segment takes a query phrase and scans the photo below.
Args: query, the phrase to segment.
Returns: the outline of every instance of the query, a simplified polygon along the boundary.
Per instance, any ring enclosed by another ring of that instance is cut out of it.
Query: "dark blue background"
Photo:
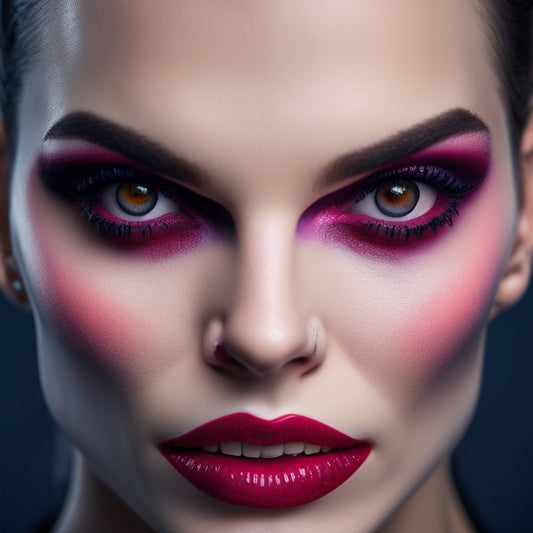
[[[531,385],[533,373],[533,291],[531,289],[520,304],[496,319],[489,331],[484,380],[479,408],[470,429],[455,455],[455,474],[462,489],[463,498],[482,530],[491,533],[531,533],[533,529],[533,389]],[[16,310],[0,295],[1,353],[0,359],[2,382],[0,402],[2,427],[0,443],[0,533],[28,533],[37,524],[56,512],[64,494],[68,470],[68,453],[65,441],[56,430],[47,412],[39,389],[31,315]]]

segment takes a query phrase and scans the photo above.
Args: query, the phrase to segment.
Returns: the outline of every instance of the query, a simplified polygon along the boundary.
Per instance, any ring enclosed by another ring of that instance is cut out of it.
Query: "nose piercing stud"
[[[13,290],[18,293],[22,291],[23,287],[21,280],[17,279],[16,279],[11,282],[11,283]]]
[[[318,328],[316,327],[314,328],[313,329],[313,353],[315,353],[317,349],[318,337]]]

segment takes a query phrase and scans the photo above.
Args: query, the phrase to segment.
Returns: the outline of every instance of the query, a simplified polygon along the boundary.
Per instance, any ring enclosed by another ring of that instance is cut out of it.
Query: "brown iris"
[[[157,202],[158,196],[156,190],[150,187],[137,183],[127,182],[119,185],[116,194],[116,200],[120,207],[128,214],[135,216],[142,216],[147,214],[153,209]]]
[[[420,191],[415,182],[404,180],[393,180],[380,185],[376,190],[375,197],[375,201],[378,208],[384,215],[392,217],[402,217],[408,214],[414,209],[418,202],[420,194]]]

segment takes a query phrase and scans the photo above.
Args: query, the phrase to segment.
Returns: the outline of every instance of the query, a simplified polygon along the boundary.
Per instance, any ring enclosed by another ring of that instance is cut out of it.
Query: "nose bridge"
[[[296,292],[294,255],[295,222],[282,215],[265,212],[255,214],[241,226],[239,238],[239,260],[236,275],[235,297],[228,312],[224,332],[224,349],[236,360],[257,375],[267,375],[296,359],[305,357],[313,351],[313,335],[304,313],[300,306]]]

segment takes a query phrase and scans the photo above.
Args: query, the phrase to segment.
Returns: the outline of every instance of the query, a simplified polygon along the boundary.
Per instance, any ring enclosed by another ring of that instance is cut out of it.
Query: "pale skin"
[[[2,210],[3,287],[20,304],[28,298],[36,319],[41,379],[49,409],[76,448],[76,461],[69,498],[55,531],[201,531],[462,532],[474,531],[453,489],[448,459],[475,409],[487,323],[521,296],[528,284],[533,234],[532,129],[527,127],[520,150],[522,174],[515,179],[505,114],[478,13],[470,1],[339,2],[253,2],[161,1],[155,9],[142,0],[57,3],[52,32],[47,34],[46,48],[24,80],[20,109],[20,133],[12,165],[11,203]],[[442,228],[424,247],[404,246],[399,253],[368,252],[297,230],[307,208],[325,196],[365,177],[369,172],[323,183],[323,170],[345,154],[368,147],[459,107],[477,115],[490,131],[471,143],[467,134],[451,138],[471,151],[490,138],[490,164],[483,180],[449,227]],[[95,146],[84,139],[45,138],[51,127],[69,113],[85,111],[153,141],[202,170],[205,181],[185,186],[224,207],[234,222],[234,234],[210,238],[199,246],[159,255],[122,252],[94,229],[75,206],[44,186],[38,172],[39,157]],[[222,415],[244,411],[269,420],[291,412],[311,417],[374,445],[364,465],[338,489],[311,504],[280,511],[238,507],[209,498],[177,474],[157,451],[157,444]],[[212,347],[221,339],[233,361],[217,360]],[[26,291],[14,294],[10,282],[20,276]],[[7,198],[7,171],[4,165],[3,198]]]

